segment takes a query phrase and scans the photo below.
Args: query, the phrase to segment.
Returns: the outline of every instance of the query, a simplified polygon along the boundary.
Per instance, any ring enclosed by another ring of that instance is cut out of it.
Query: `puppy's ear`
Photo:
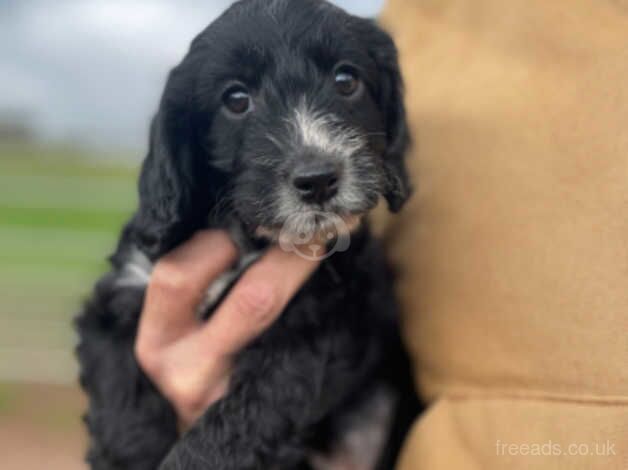
[[[160,108],[151,125],[149,151],[142,167],[139,182],[139,208],[131,222],[135,242],[141,250],[153,259],[162,255],[187,238],[202,225],[208,209],[203,203],[209,199],[202,196],[205,188],[209,186],[203,182],[206,173],[195,144],[194,133],[186,80],[186,71],[180,66],[171,72],[161,101]]]
[[[385,197],[392,212],[399,211],[411,194],[412,190],[405,164],[405,154],[410,144],[410,139],[406,121],[406,116],[403,98],[404,91],[403,83],[398,63],[397,50],[391,37],[377,26],[373,24],[370,44],[372,44],[371,54],[377,66],[380,82],[379,97],[379,105],[384,115],[387,133],[387,146],[384,155],[384,167],[386,174],[386,182]]]

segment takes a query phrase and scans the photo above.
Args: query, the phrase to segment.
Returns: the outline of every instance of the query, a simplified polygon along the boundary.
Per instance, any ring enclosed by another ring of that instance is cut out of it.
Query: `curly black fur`
[[[133,250],[139,249],[154,261],[204,226],[224,227],[236,221],[256,243],[254,227],[277,221],[277,215],[262,211],[251,214],[241,202],[254,193],[271,201],[278,196],[266,187],[280,185],[278,178],[299,156],[270,159],[262,170],[255,163],[255,150],[272,144],[263,141],[268,129],[276,129],[296,104],[296,96],[310,96],[315,109],[333,112],[343,126],[363,132],[365,163],[352,163],[356,172],[367,170],[382,177],[372,182],[396,212],[410,193],[402,158],[408,141],[395,48],[390,38],[370,21],[353,17],[322,1],[245,0],[234,5],[195,39],[186,57],[171,73],[151,131],[150,148],[139,179],[140,206],[122,233],[109,273],[101,278],[76,322],[81,339],[77,351],[81,367],[80,380],[90,400],[85,418],[91,439],[88,460],[93,469],[200,469],[231,470],[308,469],[311,453],[330,453],[346,431],[345,416],[358,412],[374,391],[384,385],[397,397],[395,424],[378,468],[391,470],[402,436],[417,411],[406,359],[399,336],[391,276],[380,247],[365,227],[352,234],[350,248],[325,260],[271,328],[239,354],[227,395],[210,407],[195,426],[179,439],[175,411],[138,366],[133,348],[145,287],[119,283]],[[220,81],[234,76],[265,95],[254,115],[237,124],[220,114]],[[339,103],[322,85],[337,59],[350,59],[361,71],[367,90],[359,103]],[[363,213],[374,205],[363,190],[364,200]],[[325,207],[338,212],[343,207]],[[275,146],[273,156],[282,153]]]

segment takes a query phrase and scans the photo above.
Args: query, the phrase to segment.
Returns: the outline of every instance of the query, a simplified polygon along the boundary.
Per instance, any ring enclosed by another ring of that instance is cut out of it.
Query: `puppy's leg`
[[[302,467],[307,455],[305,446],[308,433],[316,423],[343,399],[355,377],[357,360],[347,361],[338,357],[330,357],[314,347],[308,349],[296,343],[293,350],[268,353],[263,348],[246,351],[250,363],[245,370],[236,370],[229,393],[211,407],[199,421],[173,448],[160,467],[161,470],[185,469],[190,470],[282,470]]]
[[[81,368],[81,383],[89,398],[89,408],[85,418],[91,439],[87,460],[93,470],[154,470],[177,438],[176,417],[170,405],[156,390],[140,369],[134,357],[134,344],[137,322],[141,308],[143,293],[141,289],[122,289],[116,285],[114,275],[109,275],[97,284],[94,295],[76,321],[80,338],[77,353]]]

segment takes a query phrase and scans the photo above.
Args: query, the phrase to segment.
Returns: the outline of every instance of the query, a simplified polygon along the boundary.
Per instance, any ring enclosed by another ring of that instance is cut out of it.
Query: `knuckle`
[[[193,287],[187,279],[186,273],[177,266],[168,263],[158,264],[152,275],[150,284],[152,289],[158,290],[163,294],[186,298],[194,296],[195,294]]]
[[[155,353],[145,342],[141,341],[136,341],[134,348],[135,357],[142,369],[150,375],[156,375],[159,370],[159,362]]]
[[[175,383],[171,385],[169,397],[176,405],[178,409],[185,412],[187,414],[193,414],[199,412],[204,408],[206,401],[205,393],[197,387],[182,386]]]
[[[243,284],[235,297],[237,304],[236,308],[241,315],[248,317],[257,322],[263,324],[269,321],[276,312],[278,307],[280,298],[278,290],[272,283],[264,281],[256,281],[254,282],[247,282]]]
[[[200,395],[191,393],[183,390],[177,390],[173,392],[174,397],[174,401],[177,403],[178,407],[188,412],[192,412],[198,409],[202,406],[202,401]]]

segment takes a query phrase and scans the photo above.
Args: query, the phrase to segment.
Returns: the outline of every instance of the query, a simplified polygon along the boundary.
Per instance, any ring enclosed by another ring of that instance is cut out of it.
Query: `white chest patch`
[[[382,387],[374,393],[372,397],[359,409],[346,417],[343,425],[347,431],[337,444],[330,455],[314,454],[310,456],[310,463],[315,470],[373,470],[377,464],[379,458],[384,449],[391,427],[395,401],[394,393]]]

